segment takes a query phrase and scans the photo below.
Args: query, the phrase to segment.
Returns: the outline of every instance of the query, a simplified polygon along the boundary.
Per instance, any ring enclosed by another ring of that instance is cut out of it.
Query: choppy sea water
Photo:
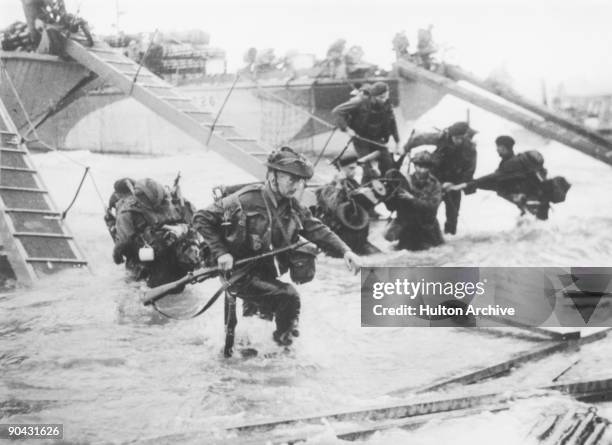
[[[218,304],[201,317],[187,321],[170,321],[140,305],[141,285],[127,281],[123,269],[111,263],[111,242],[101,219],[102,207],[91,182],[87,182],[67,220],[92,267],[92,275],[67,271],[42,281],[32,288],[0,297],[0,423],[46,422],[64,424],[66,441],[74,443],[122,442],[207,430],[268,417],[302,415],[396,401],[386,393],[399,388],[417,388],[444,377],[491,364],[541,344],[526,337],[463,329],[360,328],[359,278],[348,274],[340,260],[320,258],[316,280],[301,287],[302,301],[301,336],[291,352],[281,352],[271,340],[273,325],[263,320],[238,320],[238,347],[255,347],[260,355],[250,359],[222,357],[223,331],[222,304]],[[464,199],[458,234],[438,248],[420,253],[397,252],[382,243],[379,226],[372,237],[386,252],[368,259],[368,264],[405,265],[561,266],[584,265],[609,266],[612,238],[609,228],[612,221],[612,169],[552,142],[538,147],[544,153],[550,173],[564,175],[574,184],[566,203],[556,206],[548,223],[518,217],[516,209],[486,191]],[[169,184],[180,169],[184,194],[199,207],[211,202],[211,185],[249,181],[248,177],[212,153],[153,159],[104,156],[78,152],[65,155],[53,154],[34,156],[60,209],[70,202],[84,165],[90,165],[104,198],[108,197],[114,180],[123,176],[150,176]],[[500,417],[486,414],[462,420],[441,428],[427,428],[413,432],[398,431],[372,437],[369,442],[441,443],[458,432],[480,444],[494,417],[501,430],[512,431],[523,416],[510,412]],[[610,339],[585,347],[578,364],[566,374],[568,379],[604,375],[610,361],[602,351],[610,349]],[[507,376],[508,386],[544,385],[572,358],[560,356],[531,372]],[[187,314],[215,290],[219,283],[211,281],[191,287],[181,296],[168,299],[163,306],[180,314]],[[493,152],[481,147],[479,173],[494,169],[497,161]],[[540,407],[528,406],[534,416]]]

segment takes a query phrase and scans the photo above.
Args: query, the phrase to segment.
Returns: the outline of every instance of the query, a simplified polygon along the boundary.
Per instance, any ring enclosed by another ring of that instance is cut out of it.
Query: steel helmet
[[[416,165],[418,165],[430,167],[433,165],[433,162],[431,154],[427,151],[420,151],[412,156],[412,163]]]
[[[304,157],[289,147],[284,146],[270,154],[265,165],[270,169],[283,172],[306,179],[312,178],[314,171],[312,164]]]
[[[161,205],[165,197],[166,193],[165,189],[161,184],[154,180],[149,178],[147,178],[136,181],[134,188],[134,194],[139,201],[151,208],[155,208]]]

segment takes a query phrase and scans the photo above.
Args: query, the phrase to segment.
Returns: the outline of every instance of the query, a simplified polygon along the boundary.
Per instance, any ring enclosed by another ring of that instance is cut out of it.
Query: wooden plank
[[[505,85],[501,88],[496,87],[457,66],[451,65],[444,65],[445,70],[445,74],[455,80],[463,80],[483,89],[542,117],[561,126],[569,132],[573,132],[588,138],[593,142],[601,145],[609,150],[612,150],[612,141],[606,138],[599,133],[577,122],[558,114],[554,113],[550,110],[534,102],[523,97],[508,86]]]
[[[496,412],[508,409],[509,403],[499,403],[501,404],[488,405],[481,407],[454,411],[450,413],[435,413],[414,417],[395,419],[369,423],[363,425],[347,427],[346,426],[334,428],[334,435],[339,439],[353,441],[366,438],[376,432],[399,428],[410,430],[418,428],[429,422],[434,421],[450,420],[468,416],[480,414],[484,412]],[[317,434],[326,434],[329,430],[328,426],[323,426],[319,432],[313,431],[307,433],[273,436],[246,438],[240,441],[241,445],[269,445],[294,444],[306,442],[310,438],[315,438]],[[215,445],[222,445],[236,443],[234,439],[228,439],[214,442]]]
[[[68,239],[72,239],[74,238],[70,235],[54,233],[29,232],[15,232],[14,231],[13,236],[18,237],[32,237],[51,238]]]
[[[31,257],[26,259],[26,261],[31,263],[42,262],[47,263],[45,262],[58,263],[63,263],[72,264],[85,265],[88,263],[85,261],[76,259],[56,258],[51,258]]]
[[[37,171],[33,169],[16,167],[0,166],[0,170],[7,171],[21,172],[28,173],[37,173]]]
[[[61,214],[62,213],[56,211],[42,210],[33,209],[15,208],[5,208],[4,211],[8,213],[25,213],[40,214],[52,216],[60,216]]]
[[[612,165],[612,152],[601,146],[583,138],[577,137],[568,137],[566,131],[557,125],[546,123],[538,118],[534,118],[509,106],[504,105],[477,92],[460,86],[453,80],[441,75],[425,69],[405,60],[397,61],[399,75],[422,82],[437,90],[441,90],[518,124],[533,132],[576,149],[605,163]]]
[[[0,187],[0,192],[1,190],[12,191],[18,191],[22,192],[35,193],[44,194],[48,193],[46,190],[42,189],[29,188],[21,187],[1,186]]]
[[[331,422],[375,422],[385,420],[415,418],[437,414],[452,415],[457,412],[475,409],[485,410],[489,407],[496,407],[518,399],[524,399],[548,395],[550,391],[561,392],[580,400],[584,400],[598,393],[612,397],[612,377],[603,379],[572,382],[561,385],[553,385],[534,388],[529,391],[523,390],[515,392],[487,393],[476,393],[472,390],[469,395],[411,401],[404,404],[385,405],[351,411],[330,413],[316,416],[272,419],[225,428],[227,433],[242,436],[246,434],[261,433],[266,433],[266,437],[270,438],[270,431],[280,427],[315,424],[327,425]],[[368,426],[357,428],[369,430]]]
[[[454,384],[468,384],[477,382],[506,372],[522,364],[532,361],[539,360],[554,353],[569,349],[570,348],[583,345],[605,338],[612,329],[608,328],[597,332],[577,339],[569,338],[563,341],[554,342],[527,352],[520,353],[509,359],[493,365],[475,371],[471,371],[433,383],[424,387],[418,388],[403,388],[392,391],[388,395],[397,396],[413,393],[417,394],[435,391]]]
[[[70,56],[89,69],[111,82],[122,91],[140,102],[168,121],[175,125],[200,143],[204,143],[208,138],[210,133],[207,127],[203,126],[192,117],[187,115],[178,108],[170,104],[165,100],[138,84],[133,84],[132,79],[122,74],[115,66],[117,62],[110,64],[93,54],[84,47],[71,40],[67,40],[65,50]],[[258,178],[264,178],[266,170],[265,165],[230,141],[226,140],[214,132],[210,140],[209,147],[217,152],[234,164]]]

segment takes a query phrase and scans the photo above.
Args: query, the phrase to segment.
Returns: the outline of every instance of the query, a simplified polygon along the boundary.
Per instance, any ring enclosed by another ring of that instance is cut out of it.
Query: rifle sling
[[[223,284],[201,308],[193,314],[186,317],[177,317],[169,314],[163,311],[157,306],[157,302],[153,302],[152,305],[155,310],[162,315],[168,318],[176,320],[188,320],[197,317],[207,311],[218,299],[225,291],[248,273],[254,266],[257,262],[252,262],[239,271],[236,272],[227,280]]]

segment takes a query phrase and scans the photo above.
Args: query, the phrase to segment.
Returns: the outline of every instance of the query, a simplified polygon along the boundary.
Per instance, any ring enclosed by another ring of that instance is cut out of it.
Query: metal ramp
[[[37,278],[65,268],[82,267],[87,264],[64,222],[60,219],[60,215],[33,163],[27,150],[21,140],[4,104],[0,100],[0,239],[3,250],[0,254],[0,261],[3,265],[1,272],[4,279],[16,279],[19,283],[28,284]]]
[[[72,40],[66,40],[65,50],[68,55],[109,83],[118,88],[127,96],[132,97],[204,145],[209,138],[215,118],[212,112],[204,110],[190,99],[180,95],[176,89],[147,70],[103,43],[96,41],[93,47],[87,48]],[[232,125],[216,123],[208,144],[209,147],[242,169],[259,179],[263,179],[266,171],[264,162],[270,152],[260,146],[255,139],[243,137],[236,131]]]
[[[572,131],[589,139],[595,143],[600,144],[612,150],[612,141],[598,132],[571,119],[555,113],[543,106],[522,96],[507,85],[496,85],[479,78],[474,74],[464,70],[458,66],[452,65],[444,65],[445,75],[457,81],[464,81],[469,83],[498,96],[535,114],[548,121],[553,122],[566,129]]]
[[[599,143],[584,135],[580,134],[576,131],[553,122],[547,121],[526,111],[520,111],[515,106],[499,102],[480,92],[461,86],[454,80],[443,75],[422,68],[406,60],[399,60],[397,64],[399,75],[412,80],[422,82],[434,89],[443,91],[473,104],[481,108],[518,124],[535,133],[578,150],[612,166],[612,148],[609,141]]]

